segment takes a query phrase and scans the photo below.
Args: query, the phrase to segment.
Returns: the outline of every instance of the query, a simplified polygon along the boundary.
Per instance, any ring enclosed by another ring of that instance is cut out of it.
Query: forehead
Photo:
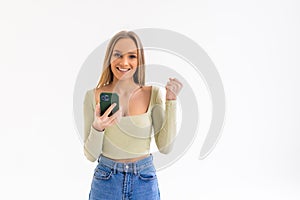
[[[121,38],[123,39],[119,39],[116,43],[113,49],[114,50],[116,50],[122,52],[122,53],[127,52],[137,52],[137,47],[134,42],[131,38]]]

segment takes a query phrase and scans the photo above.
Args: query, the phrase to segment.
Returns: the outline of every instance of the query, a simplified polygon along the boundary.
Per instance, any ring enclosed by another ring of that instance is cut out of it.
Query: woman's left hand
[[[168,80],[166,87],[165,85],[166,91],[166,100],[176,100],[177,96],[179,93],[183,86],[183,85],[178,79],[174,78],[169,78],[169,82]]]

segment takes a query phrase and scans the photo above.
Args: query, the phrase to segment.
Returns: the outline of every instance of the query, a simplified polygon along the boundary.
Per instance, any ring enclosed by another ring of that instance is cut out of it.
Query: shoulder
[[[94,90],[96,89],[93,88],[91,89],[86,90],[85,95],[85,99],[89,98],[89,99],[94,96]]]
[[[151,93],[151,90],[154,88],[150,85],[148,86],[142,86],[142,88],[141,88],[143,92],[147,93]]]
[[[161,87],[153,85],[152,86],[152,99],[153,103],[157,104],[161,104],[163,102],[162,93],[163,95]]]
[[[86,90],[84,98],[84,105],[88,105],[93,106],[94,104],[94,89],[90,89]]]
[[[161,95],[162,92],[162,88],[158,86],[152,85],[152,91],[155,95],[156,96]]]

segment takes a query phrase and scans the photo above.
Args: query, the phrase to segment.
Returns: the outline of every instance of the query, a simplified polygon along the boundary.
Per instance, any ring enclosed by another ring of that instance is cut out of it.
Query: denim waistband
[[[102,155],[100,155],[98,159],[98,163],[110,168],[116,173],[116,171],[121,172],[130,172],[135,173],[135,174],[144,169],[153,165],[153,157],[151,153],[148,157],[142,159],[135,162],[117,162],[109,158]]]

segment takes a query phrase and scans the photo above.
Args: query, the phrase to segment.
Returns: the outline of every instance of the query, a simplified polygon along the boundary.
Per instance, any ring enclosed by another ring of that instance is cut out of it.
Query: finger
[[[182,86],[183,85],[179,82],[172,81],[174,82],[170,82],[166,85],[172,86],[173,87],[173,91],[178,91],[179,92],[181,90]]]
[[[116,122],[117,124],[117,119],[113,119],[115,120],[110,121],[107,126],[111,126],[115,124]]]
[[[114,118],[110,117],[110,121],[108,122],[107,126],[110,126],[116,123],[117,123],[118,119],[117,117]]]
[[[181,85],[177,82],[173,81],[170,81],[166,84],[179,86]]]
[[[171,80],[166,83],[168,84],[178,84],[180,83],[174,80]]]
[[[113,117],[117,117],[122,114],[121,109],[121,108],[110,117],[112,118]]]
[[[183,85],[178,79],[174,78],[169,78],[171,83],[172,82],[179,84],[182,88]]]
[[[173,84],[169,84],[171,85],[167,85],[166,88],[168,90],[177,96],[179,93],[181,89],[181,87],[177,85]]]
[[[174,83],[169,83],[167,84],[168,88],[170,88],[173,92],[174,90],[174,92],[178,90],[179,85],[177,85],[177,83],[172,82]]]
[[[166,87],[167,90],[169,90],[173,91],[174,89],[173,90],[173,85],[171,84],[167,84]]]
[[[176,82],[180,84],[181,85],[183,84],[176,78],[170,78],[168,79],[172,82]]]
[[[174,82],[182,87],[184,85],[177,79],[175,79]]]
[[[110,106],[105,112],[103,115],[103,117],[108,117],[108,116],[116,105],[116,103],[114,103],[111,105]]]
[[[109,118],[109,123],[114,120],[118,118],[121,114],[121,110],[119,109],[118,111],[111,116]]]
[[[177,82],[174,82],[172,83],[174,87],[174,90],[179,91],[180,91],[180,90],[182,86]]]
[[[167,88],[166,89],[170,91],[168,92],[171,92],[175,94],[176,94],[176,93],[173,88],[174,87],[169,85],[165,87]]]
[[[100,104],[98,104],[100,103],[96,104],[95,111],[95,115],[96,117],[100,117]]]

